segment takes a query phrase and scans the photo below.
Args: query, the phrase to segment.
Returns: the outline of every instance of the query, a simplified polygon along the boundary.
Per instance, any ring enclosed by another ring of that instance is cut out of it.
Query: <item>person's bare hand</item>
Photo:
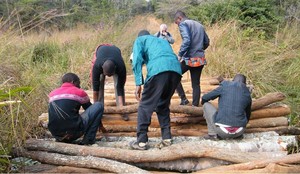
[[[136,98],[139,102],[141,99],[141,86],[136,86],[135,95]]]

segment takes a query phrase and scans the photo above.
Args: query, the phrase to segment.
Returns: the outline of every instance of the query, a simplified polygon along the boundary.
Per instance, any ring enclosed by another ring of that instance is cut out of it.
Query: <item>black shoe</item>
[[[130,142],[130,144],[129,144],[132,150],[147,150],[148,149],[147,145],[144,146],[140,146],[138,142],[136,141],[132,141],[134,142]]]
[[[188,99],[185,99],[181,100],[180,106],[181,105],[187,105],[189,103]]]
[[[122,118],[124,121],[128,121],[129,119],[128,115],[127,114],[123,114],[122,117]]]
[[[83,140],[78,144],[81,145],[90,145],[95,144],[95,139],[93,140]]]
[[[204,139],[209,140],[219,140],[218,136],[216,135],[212,135],[206,134],[208,135],[203,136]]]

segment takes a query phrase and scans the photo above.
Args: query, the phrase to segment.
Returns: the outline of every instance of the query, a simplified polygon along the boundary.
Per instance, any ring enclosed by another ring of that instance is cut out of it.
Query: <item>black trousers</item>
[[[184,61],[180,63],[182,64],[181,65],[182,73],[183,74],[189,70],[190,71],[192,87],[193,91],[192,95],[193,97],[192,105],[197,106],[199,106],[200,96],[201,96],[200,79],[201,75],[204,65],[199,67],[191,67],[186,65]],[[180,82],[176,90],[178,94],[181,99],[186,99],[186,97],[185,92],[181,83],[182,82]]]
[[[148,136],[147,134],[149,125],[151,124],[151,117],[155,109],[157,114],[161,130],[162,139],[171,139],[170,120],[170,111],[169,107],[171,98],[173,96],[174,92],[180,81],[181,77],[182,76],[177,73],[169,71],[168,72],[164,72],[154,76],[150,79],[144,84],[144,88],[138,110],[137,137],[137,142],[144,142],[144,143],[148,142]]]

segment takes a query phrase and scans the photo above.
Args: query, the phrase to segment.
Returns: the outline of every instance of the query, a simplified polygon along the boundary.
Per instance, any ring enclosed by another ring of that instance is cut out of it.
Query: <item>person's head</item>
[[[246,84],[246,77],[242,74],[236,74],[233,79],[233,81],[242,83]]]
[[[150,35],[149,31],[146,30],[142,30],[138,33],[138,37],[146,35]]]
[[[105,61],[102,66],[103,70],[103,74],[106,76],[110,76],[109,77],[115,74],[116,65],[115,64],[113,61],[108,59],[108,60]]]
[[[72,73],[67,73],[63,75],[62,79],[62,83],[71,83],[75,85],[76,87],[80,88],[80,80],[78,76],[76,74]]]
[[[161,24],[160,27],[160,32],[162,33],[163,32],[167,32],[167,25],[165,24]]]
[[[175,14],[174,19],[174,21],[178,26],[179,24],[183,19],[187,18],[184,12],[180,11],[177,11]]]

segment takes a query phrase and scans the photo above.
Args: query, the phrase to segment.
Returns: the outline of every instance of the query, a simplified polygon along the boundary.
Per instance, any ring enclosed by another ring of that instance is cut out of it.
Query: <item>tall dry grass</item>
[[[47,96],[51,90],[59,86],[61,76],[67,72],[74,72],[80,76],[83,89],[90,89],[89,74],[93,52],[97,45],[104,43],[112,43],[119,47],[127,65],[127,73],[132,73],[129,61],[133,43],[139,31],[145,28],[153,34],[159,30],[159,25],[164,22],[151,16],[140,16],[128,21],[125,25],[114,26],[110,24],[96,28],[80,25],[76,28],[68,31],[59,31],[51,33],[34,33],[22,36],[16,32],[7,30],[0,35],[0,91],[5,92],[20,87],[31,87],[29,91],[14,98],[22,101],[21,103],[0,107],[1,116],[0,121],[1,142],[0,147],[0,164],[6,164],[12,145],[21,144],[23,139],[32,136],[41,136],[43,132],[37,125],[38,116],[47,110],[48,100]],[[222,75],[229,78],[236,73],[242,73],[246,75],[249,81],[255,86],[254,97],[260,96],[268,92],[277,91],[284,92],[288,98],[285,102],[291,106],[293,111],[291,118],[293,124],[299,125],[300,87],[300,50],[299,26],[296,24],[288,25],[283,28],[279,28],[274,40],[267,41],[256,38],[245,37],[234,21],[226,23],[220,23],[206,29],[210,37],[211,44],[206,53],[208,64],[204,69],[203,76],[210,76]],[[179,49],[181,41],[179,30],[175,24],[167,23],[170,32],[176,41],[173,47],[175,54]],[[32,60],[35,54],[41,54],[37,62]],[[8,138],[10,139],[9,143],[4,143]],[[36,49],[42,51],[37,53]]]

